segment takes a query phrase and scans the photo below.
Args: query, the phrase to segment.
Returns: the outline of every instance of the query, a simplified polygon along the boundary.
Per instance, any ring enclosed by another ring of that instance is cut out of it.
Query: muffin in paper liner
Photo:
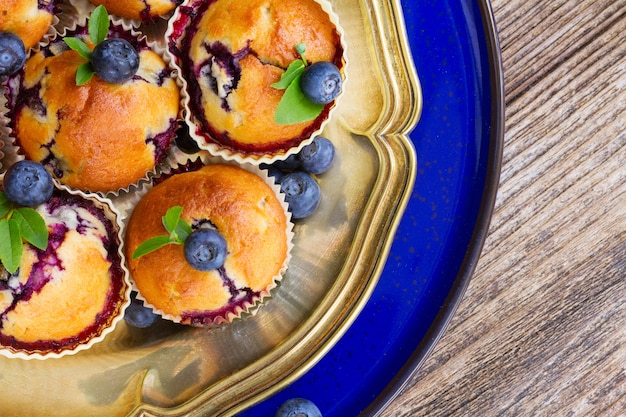
[[[69,189],[55,181],[55,188],[51,199],[35,208],[44,218],[49,230],[49,241],[47,249],[43,251],[25,243],[20,267],[15,274],[10,274],[0,265],[2,276],[0,280],[0,355],[11,358],[42,360],[72,355],[89,348],[105,339],[123,318],[123,313],[130,302],[131,286],[125,260],[122,235],[123,225],[120,214],[110,200],[97,195]],[[0,174],[1,183],[5,174]]]
[[[42,163],[62,183],[72,188],[114,197],[135,188],[142,182],[148,181],[155,171],[156,166],[164,160],[168,147],[175,137],[181,115],[181,82],[176,71],[169,64],[169,57],[161,46],[149,40],[135,28],[110,17],[109,37],[121,37],[132,43],[140,52],[140,68],[131,81],[120,84],[107,84],[96,75],[84,86],[77,86],[75,80],[76,68],[86,61],[74,51],[69,50],[62,38],[80,36],[88,43],[86,20],[77,16],[72,27],[67,27],[54,38],[32,51],[23,70],[7,80],[6,92],[8,101],[7,115],[10,135],[8,142],[16,145],[25,157]]]
[[[177,6],[181,4],[183,0],[69,0],[70,4],[81,14],[89,14],[97,5],[104,5],[109,13],[119,18],[132,22],[136,26],[143,24],[152,24],[160,21],[169,19]]]
[[[54,36],[56,32],[55,26],[59,23],[58,12],[60,11],[62,0],[49,0],[45,1],[37,0],[22,0],[18,1],[1,2],[0,7],[0,31],[8,31],[14,33],[23,41],[26,51],[30,50],[46,39]]]
[[[137,298],[161,317],[176,323],[200,327],[216,327],[253,314],[271,298],[271,292],[283,278],[291,258],[293,227],[284,197],[279,188],[265,171],[251,165],[242,166],[202,153],[192,157],[179,153],[172,153],[169,166],[153,181],[154,185],[144,185],[128,205],[134,208],[125,221],[126,253],[134,289],[138,292]],[[194,228],[209,224],[223,234],[227,242],[228,252],[223,268],[204,272],[196,270],[187,263],[184,257],[184,245],[167,245],[133,261],[132,254],[138,245],[149,238],[167,233],[162,225],[161,218],[170,207],[183,206],[182,218]],[[241,179],[231,182],[227,177]],[[200,185],[210,185],[210,190]]]
[[[303,42],[306,46],[306,57],[308,62],[331,61],[340,69],[345,89],[346,79],[345,36],[338,17],[327,0],[255,0],[244,2],[233,0],[187,0],[174,12],[165,35],[173,64],[180,72],[183,83],[182,89],[185,121],[190,125],[190,132],[200,148],[228,160],[257,165],[286,159],[290,155],[297,153],[323,131],[336,108],[339,97],[324,107],[321,114],[312,121],[286,125],[275,122],[274,115],[284,91],[270,86],[278,81],[291,62],[301,58],[295,47]]]

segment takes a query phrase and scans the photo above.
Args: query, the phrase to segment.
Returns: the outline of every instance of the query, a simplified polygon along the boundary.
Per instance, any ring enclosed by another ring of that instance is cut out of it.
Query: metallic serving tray
[[[392,0],[333,0],[333,5],[346,35],[348,64],[345,91],[324,134],[336,144],[339,158],[331,170],[319,177],[323,198],[320,208],[312,217],[296,224],[293,257],[288,272],[270,301],[254,315],[216,329],[197,329],[161,322],[149,329],[139,330],[122,324],[103,342],[84,352],[58,359],[35,361],[0,358],[1,416],[181,416],[233,415],[288,385],[316,363],[342,336],[366,303],[376,284],[386,260],[394,234],[413,187],[417,170],[415,153],[408,135],[417,123],[421,110],[421,91],[408,49],[399,2]]]

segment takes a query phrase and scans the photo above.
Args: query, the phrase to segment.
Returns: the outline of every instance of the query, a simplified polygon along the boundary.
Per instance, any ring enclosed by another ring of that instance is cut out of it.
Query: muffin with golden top
[[[30,56],[21,75],[11,83],[10,123],[16,143],[27,158],[42,163],[63,184],[76,189],[101,193],[118,192],[144,179],[165,156],[168,147],[175,136],[180,105],[180,90],[173,72],[160,54],[134,32],[113,25],[109,30],[107,39],[96,45],[86,28],[80,28],[66,35],[64,39],[56,39]],[[133,72],[125,79],[117,79],[120,69],[132,65],[114,60],[100,73],[96,68],[96,62],[107,62],[107,56],[131,53],[135,56]],[[66,39],[79,40],[93,55],[92,62],[87,62],[85,52],[69,49]],[[123,42],[125,46],[120,53],[117,45]]]
[[[292,152],[319,130],[328,118],[335,101],[319,107],[319,112],[309,120],[286,123],[277,121],[276,112],[286,91],[275,86],[293,63],[304,59],[295,46],[302,45],[306,48],[304,61],[308,64],[325,61],[334,64],[342,76],[345,60],[341,32],[334,14],[327,3],[310,0],[253,0],[244,2],[233,0],[215,0],[206,2],[189,0],[180,7],[169,27],[170,52],[174,55],[174,62],[181,67],[181,74],[187,85],[185,91],[188,95],[188,121],[200,147],[229,159],[240,157],[251,163],[286,157],[285,153]]]
[[[289,222],[283,199],[279,199],[276,191],[262,178],[237,166],[219,164],[199,166],[197,162],[174,171],[148,191],[135,206],[126,228],[126,251],[132,278],[141,298],[159,314],[168,319],[184,324],[205,326],[229,322],[247,312],[259,302],[270,295],[270,290],[276,286],[287,266],[290,246]],[[184,244],[165,244],[150,253],[138,253],[138,249],[146,242],[168,233],[164,228],[173,209],[177,209],[181,222],[187,225],[177,236],[184,235]]]

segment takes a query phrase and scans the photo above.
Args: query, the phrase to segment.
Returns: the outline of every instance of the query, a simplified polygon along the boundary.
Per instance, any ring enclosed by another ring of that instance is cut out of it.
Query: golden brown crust
[[[131,274],[140,293],[149,303],[165,313],[174,316],[180,316],[188,312],[217,310],[228,305],[230,293],[218,271],[201,272],[188,265],[184,258],[183,246],[170,245],[132,261],[132,254],[139,244],[151,237],[165,234],[161,219],[169,208],[178,205],[183,207],[182,218],[191,224],[199,220],[210,220],[227,241],[228,253],[224,267],[225,273],[234,283],[237,288],[249,288],[254,291],[263,291],[270,286],[283,268],[288,251],[287,234],[287,220],[284,209],[271,188],[259,177],[240,168],[227,165],[209,165],[197,171],[175,175],[151,189],[139,202],[131,215],[126,232],[126,248]]]
[[[140,78],[121,84],[108,84],[95,75],[86,85],[77,86],[75,80],[76,68],[85,61],[74,51],[66,51],[58,56],[44,57],[43,53],[34,54],[26,63],[24,89],[41,86],[39,94],[46,112],[44,117],[36,107],[19,109],[14,121],[17,140],[28,158],[40,162],[44,161],[52,151],[56,159],[56,168],[62,171],[61,181],[71,187],[83,190],[107,192],[116,191],[136,182],[155,168],[155,146],[146,140],[167,131],[178,116],[179,106],[179,89],[173,78],[166,78],[160,86],[159,74],[167,67],[159,55],[149,50],[141,50],[140,55],[140,68],[137,74]]]
[[[24,43],[27,51],[38,43],[48,31],[53,21],[53,15],[47,11],[38,8],[38,0],[3,0],[0,4],[0,30],[12,32],[19,36]]]
[[[236,0],[217,0],[205,12],[198,25],[198,31],[191,42],[189,54],[193,65],[198,66],[210,57],[204,45],[223,44],[233,54],[244,51],[248,48],[252,51],[239,61],[241,68],[241,77],[236,88],[225,98],[231,111],[224,108],[223,97],[216,95],[208,77],[200,77],[198,81],[202,92],[203,112],[216,135],[224,134],[227,139],[216,138],[219,142],[232,141],[243,149],[255,149],[266,150],[270,147],[280,150],[302,135],[315,121],[286,125],[277,124],[274,120],[274,113],[285,91],[272,88],[271,84],[279,81],[282,74],[291,62],[300,58],[295,49],[295,45],[304,42],[306,46],[306,57],[310,62],[325,61],[334,61],[340,49],[339,35],[329,16],[316,1],[308,0],[253,0],[244,2]]]

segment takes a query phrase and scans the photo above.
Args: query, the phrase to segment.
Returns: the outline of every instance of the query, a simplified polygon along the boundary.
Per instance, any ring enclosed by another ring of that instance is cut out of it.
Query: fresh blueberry
[[[302,398],[293,398],[284,402],[280,407],[276,413],[274,417],[322,417],[321,411],[319,409],[312,401]]]
[[[137,328],[145,328],[149,327],[159,319],[159,315],[155,314],[152,309],[145,307],[141,300],[136,299],[136,293],[134,290],[131,295],[131,304],[127,308],[124,315],[125,321],[130,325]]]
[[[260,167],[267,170],[268,176],[272,177],[273,178],[275,183],[279,183],[281,179],[285,174],[285,172],[277,167],[273,164],[261,164]]]
[[[24,65],[26,58],[26,50],[23,41],[16,35],[10,32],[0,32],[0,76],[9,76],[20,70]]]
[[[13,202],[21,206],[34,207],[48,200],[52,194],[54,189],[54,185],[51,175],[41,164],[28,160],[21,160],[13,165],[6,171],[3,182],[3,186],[6,197]]]
[[[193,268],[202,271],[207,271],[220,268],[224,263],[227,253],[227,246],[226,241],[220,233],[213,229],[205,228],[194,230],[187,238],[184,244],[184,254],[187,261]]]
[[[280,181],[280,186],[281,190],[285,195],[285,199],[288,205],[288,208],[294,219],[302,219],[312,214],[319,205],[321,197],[321,191],[319,186],[315,180],[307,173],[300,171],[296,171],[287,174],[282,177]]]
[[[321,61],[312,64],[306,67],[300,79],[300,87],[305,96],[314,103],[324,105],[333,101],[340,93],[342,86],[342,78],[338,69],[333,63],[325,61]]]
[[[293,171],[299,169],[300,165],[300,161],[297,154],[290,154],[287,158],[283,160],[279,160],[275,161],[272,165],[278,169],[289,172],[289,171]]]
[[[316,137],[311,144],[305,146],[298,154],[301,169],[311,174],[321,174],[327,171],[332,166],[335,155],[335,148],[331,141],[323,137]]]
[[[132,78],[139,68],[139,56],[137,52],[129,42],[123,39],[114,38],[104,40],[95,47],[93,51],[91,63],[94,71],[101,79],[107,82],[117,84],[122,83]]]
[[[191,136],[189,132],[189,127],[187,123],[181,122],[178,129],[177,129],[175,142],[179,149],[183,152],[189,154],[193,154],[199,152],[200,149],[197,143]]]

